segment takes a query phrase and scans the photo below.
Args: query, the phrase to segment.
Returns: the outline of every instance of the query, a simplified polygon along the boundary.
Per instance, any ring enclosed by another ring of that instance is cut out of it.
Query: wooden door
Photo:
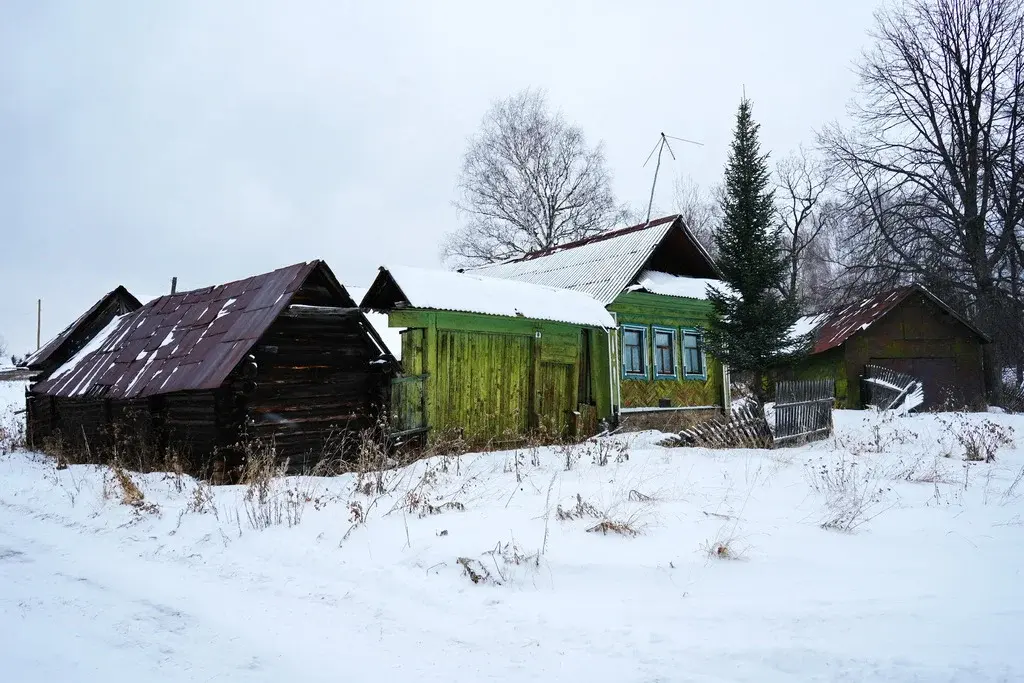
[[[539,406],[539,415],[540,427],[544,433],[554,436],[565,436],[570,426],[570,416],[575,407],[575,368],[573,364],[550,362],[541,362],[538,380]]]
[[[460,431],[467,440],[474,443],[508,441],[527,433],[529,421],[529,397],[532,338],[518,335],[440,330],[438,334],[437,365],[437,380],[433,387],[437,404],[438,424],[431,427],[446,431]]]

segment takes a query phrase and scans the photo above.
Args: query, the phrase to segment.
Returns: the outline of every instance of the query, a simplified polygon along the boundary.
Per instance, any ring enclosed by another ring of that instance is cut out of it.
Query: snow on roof
[[[381,268],[381,272],[363,303],[364,307],[378,308],[382,305],[371,300],[377,283],[389,276],[399,288],[405,301],[413,308],[455,311],[561,322],[609,329],[615,326],[613,318],[598,300],[584,293],[512,280],[497,279],[474,274],[400,266]]]
[[[242,358],[269,327],[310,275],[320,267],[327,277],[334,278],[322,261],[298,264],[222,285],[161,296],[135,311],[116,318],[71,359],[45,380],[31,388],[34,393],[67,397],[84,396],[118,399],[135,398],[180,391],[217,388]],[[343,289],[339,291],[342,306],[355,306],[351,298]]]
[[[79,327],[88,319],[109,303],[114,298],[121,297],[128,309],[133,310],[138,308],[143,304],[123,286],[119,286],[113,290],[107,293],[69,325],[25,359],[22,364],[25,367],[37,368],[43,364],[62,348],[78,331]]]
[[[676,223],[678,216],[669,216],[645,224],[607,233],[511,261],[474,268],[471,272],[489,277],[523,281],[545,286],[572,290],[588,294],[604,304],[611,303],[632,281]]]
[[[710,284],[723,293],[732,291],[730,287],[722,281],[714,279],[680,276],[653,270],[645,270],[639,277],[635,285],[631,285],[628,289],[669,296],[702,300],[707,300],[707,288]]]
[[[367,320],[376,331],[394,358],[401,360],[402,346],[402,339],[401,332],[406,328],[390,327],[387,314],[364,311],[364,315]],[[349,293],[357,301],[361,301],[368,291],[368,287],[345,286]]]

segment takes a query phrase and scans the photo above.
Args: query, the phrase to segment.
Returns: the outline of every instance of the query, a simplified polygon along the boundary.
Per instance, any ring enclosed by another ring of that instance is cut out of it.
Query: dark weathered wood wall
[[[844,369],[847,376],[848,405],[862,408],[859,378],[867,364],[877,365],[920,377],[924,382],[925,403],[921,408],[980,406],[985,405],[982,342],[971,330],[927,299],[924,295],[917,293],[910,297],[883,318],[845,343]]]
[[[322,456],[337,456],[329,449],[347,439],[349,449],[353,448],[356,432],[373,425],[385,401],[390,369],[385,363],[372,363],[378,356],[361,329],[363,317],[311,316],[293,317],[286,314],[280,317],[253,348],[256,365],[255,387],[245,393],[243,379],[234,380],[231,387],[242,399],[249,420],[246,431],[247,437],[264,440],[273,439],[279,459],[288,459],[291,471],[301,471]]]

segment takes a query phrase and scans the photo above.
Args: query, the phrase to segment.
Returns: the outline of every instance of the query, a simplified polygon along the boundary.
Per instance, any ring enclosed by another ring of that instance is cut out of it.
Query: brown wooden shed
[[[324,261],[312,261],[214,287],[162,296],[134,311],[114,318],[87,345],[44,380],[30,387],[28,402],[29,435],[34,445],[59,436],[65,448],[95,456],[120,424],[143,436],[150,449],[181,454],[192,472],[208,475],[216,462],[230,470],[241,464],[240,440],[273,441],[278,458],[296,472],[322,456],[325,442],[372,425],[382,410],[395,360]]]
[[[841,407],[863,408],[861,379],[868,364],[915,376],[922,383],[925,396],[920,410],[985,406],[985,397],[982,346],[991,340],[968,320],[922,286],[914,285],[889,291],[828,313],[802,320],[803,328],[813,331],[810,355],[785,375],[803,379],[836,377],[837,402]]]

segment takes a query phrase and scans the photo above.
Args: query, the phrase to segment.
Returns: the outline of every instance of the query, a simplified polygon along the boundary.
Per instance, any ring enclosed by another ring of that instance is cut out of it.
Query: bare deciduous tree
[[[859,105],[852,113],[858,125],[852,133],[833,127],[823,133],[822,142],[845,173],[848,194],[855,198],[861,236],[860,247],[872,250],[877,262],[860,261],[861,270],[873,270],[875,280],[892,280],[908,276],[935,281],[970,305],[974,319],[983,329],[994,331],[1001,311],[999,272],[1015,242],[1014,228],[998,218],[996,173],[1011,178],[1024,162],[1019,154],[1010,151],[1020,127],[1021,85],[1020,66],[1024,43],[1024,9],[1018,0],[910,0],[905,5],[876,13],[875,48],[865,55],[859,73],[862,93]],[[991,400],[998,401],[1001,367],[997,343],[985,347],[986,384]]]
[[[500,261],[596,234],[611,226],[618,216],[602,146],[588,146],[581,128],[568,123],[561,114],[550,112],[543,91],[525,90],[506,99],[494,103],[484,118],[480,130],[470,141],[464,156],[458,186],[461,197],[455,204],[465,221],[461,229],[448,235],[443,246],[443,256],[448,263],[470,265]]]
[[[833,179],[833,169],[811,156],[802,148],[776,163],[776,205],[777,219],[782,229],[782,240],[787,262],[787,277],[782,294],[793,297],[804,307],[813,307],[823,301],[818,295],[822,292],[821,286],[828,278],[828,255],[824,233],[833,228],[841,213],[837,202],[826,197]]]
[[[675,211],[681,215],[684,222],[701,244],[713,257],[717,257],[713,236],[716,229],[721,222],[721,201],[722,189],[720,185],[716,185],[709,189],[702,189],[690,176],[678,176],[674,184],[674,201]]]

